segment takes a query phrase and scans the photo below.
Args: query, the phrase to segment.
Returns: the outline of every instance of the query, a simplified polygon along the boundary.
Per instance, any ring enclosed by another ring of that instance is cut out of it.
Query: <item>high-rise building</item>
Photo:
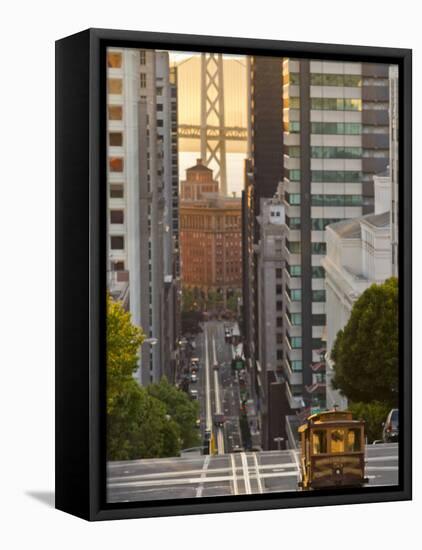
[[[174,138],[172,134],[171,109],[172,103],[167,55],[150,50],[111,48],[108,52],[108,163],[109,223],[108,262],[109,288],[112,295],[124,301],[131,313],[133,322],[142,328],[150,342],[157,345],[145,344],[141,347],[140,368],[136,374],[138,381],[144,385],[157,380],[165,373],[170,374],[170,359],[174,341],[174,316],[168,306],[166,285],[170,282],[167,274],[172,273],[174,263],[172,193],[174,182],[172,176],[177,169],[173,162]]]
[[[261,429],[261,444],[264,449],[274,449],[278,448],[274,438],[285,437],[284,423],[282,421],[283,412],[280,394],[283,390],[284,381],[282,375],[283,341],[283,308],[282,297],[283,261],[282,252],[286,230],[284,208],[281,192],[281,182],[278,191],[272,199],[261,199],[261,209],[257,221],[259,225],[259,242],[256,248],[257,282],[258,326],[259,332],[258,336],[257,371],[257,379],[261,395],[259,413]]]
[[[283,178],[283,142],[282,119],[282,58],[258,57],[249,58],[247,65],[250,70],[247,76],[251,87],[249,109],[250,116],[249,127],[249,153],[251,157],[245,164],[245,190],[243,194],[242,223],[243,255],[243,328],[245,339],[245,354],[251,378],[251,388],[258,412],[264,397],[259,378],[259,338],[257,290],[257,271],[255,251],[259,240],[259,226],[256,220],[260,213],[261,198],[271,199],[277,191],[278,184]]]
[[[292,410],[313,407],[325,407],[325,389],[323,372],[319,372],[326,346],[326,307],[325,272],[321,262],[326,252],[325,226],[341,220],[359,217],[373,210],[374,185],[372,176],[385,170],[388,164],[388,65],[285,59],[283,63],[283,85],[285,168],[285,199],[287,234],[283,255],[286,261],[283,300],[285,307],[284,352],[283,368],[288,382],[286,396]]]

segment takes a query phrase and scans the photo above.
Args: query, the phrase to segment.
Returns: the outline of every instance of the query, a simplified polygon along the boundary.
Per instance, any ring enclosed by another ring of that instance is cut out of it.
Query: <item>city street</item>
[[[290,450],[283,451],[244,452],[213,456],[209,455],[193,457],[142,460],[108,463],[108,501],[110,502],[218,496],[297,491],[297,482],[299,478],[299,452]],[[398,484],[398,444],[381,444],[366,446],[366,474],[369,479],[368,487]]]
[[[225,322],[219,321],[209,321],[203,324],[204,329],[202,333],[198,335],[195,341],[196,345],[193,355],[199,357],[200,365],[198,376],[198,382],[192,383],[191,387],[198,386],[198,394],[200,403],[201,419],[201,431],[205,439],[205,431],[213,432],[214,444],[218,454],[229,453],[242,447],[239,422],[239,388],[237,377],[232,374],[231,367],[232,354],[231,345],[225,342],[224,328]],[[213,420],[215,414],[224,414],[225,422],[223,427],[215,427]],[[214,365],[218,365],[218,369],[214,369]]]

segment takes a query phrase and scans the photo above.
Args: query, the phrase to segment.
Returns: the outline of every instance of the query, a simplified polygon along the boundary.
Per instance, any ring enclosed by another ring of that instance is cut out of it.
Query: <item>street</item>
[[[286,450],[282,451],[244,452],[221,455],[212,455],[164,459],[153,459],[108,463],[108,502],[122,502],[163,499],[236,495],[294,491],[298,490],[297,482],[299,478],[299,451]],[[381,444],[366,446],[366,475],[369,479],[368,486],[396,485],[398,481],[398,444]]]
[[[202,443],[207,447],[210,438],[210,454],[201,454],[200,449],[184,450],[182,457],[115,462],[108,463],[108,502],[116,502],[235,495],[298,491],[299,469],[299,450],[264,451],[254,452],[244,450],[239,422],[240,410],[240,392],[238,375],[232,371],[231,364],[233,353],[232,345],[225,342],[224,321],[208,321],[203,324],[203,332],[197,335],[191,357],[197,357],[199,361],[197,380],[189,382],[189,390],[197,389],[200,408],[200,426]],[[398,483],[398,444],[381,444],[366,446],[366,476],[369,480],[368,486],[394,485]],[[224,415],[226,421],[220,426],[215,423],[216,415]]]

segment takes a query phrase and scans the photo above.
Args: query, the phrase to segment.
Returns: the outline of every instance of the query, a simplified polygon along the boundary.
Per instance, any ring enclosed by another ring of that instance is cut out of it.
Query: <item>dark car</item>
[[[383,431],[382,438],[385,443],[394,442],[398,441],[399,435],[399,409],[392,409],[389,413],[385,422],[383,426]]]

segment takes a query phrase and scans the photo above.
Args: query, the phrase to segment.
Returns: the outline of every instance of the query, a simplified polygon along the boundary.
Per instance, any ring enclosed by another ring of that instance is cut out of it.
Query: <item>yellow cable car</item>
[[[301,440],[301,458],[300,462],[301,478],[299,485],[303,489],[314,489],[344,487],[361,487],[368,481],[365,477],[365,444],[364,421],[360,420],[353,420],[352,413],[345,411],[327,411],[311,415],[299,429]]]

